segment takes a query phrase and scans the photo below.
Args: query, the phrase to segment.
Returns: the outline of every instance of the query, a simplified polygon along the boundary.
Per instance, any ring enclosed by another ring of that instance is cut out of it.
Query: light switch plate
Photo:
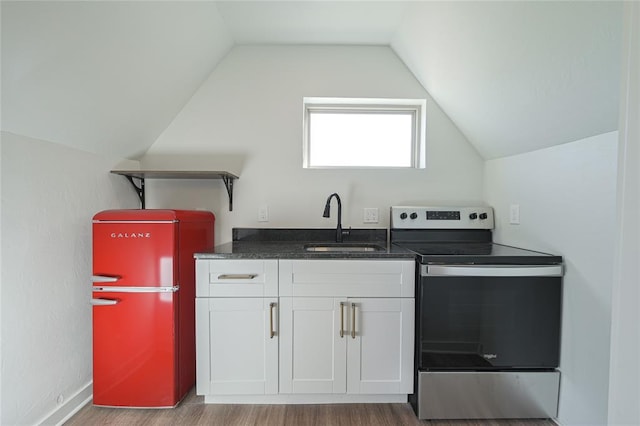
[[[520,224],[520,206],[517,204],[511,204],[510,207],[510,217],[509,215],[510,220],[510,224],[511,224],[515,225]]]
[[[378,210],[378,208],[364,208],[364,215],[363,222],[366,223],[378,223],[379,219]]]
[[[266,205],[261,205],[258,210],[258,222],[269,222],[268,206]]]

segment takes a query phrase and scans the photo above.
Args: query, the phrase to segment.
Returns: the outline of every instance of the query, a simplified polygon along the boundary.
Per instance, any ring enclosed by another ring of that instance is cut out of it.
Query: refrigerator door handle
[[[93,298],[92,298],[90,304],[96,306],[110,306],[115,305],[119,303],[119,300],[113,299]]]
[[[98,286],[94,286],[91,290],[95,292],[126,293],[171,293],[179,291],[179,286],[167,287],[127,287],[105,286],[106,287]]]
[[[92,276],[92,280],[93,282],[106,283],[116,282],[122,277],[116,276],[94,275],[92,275]]]

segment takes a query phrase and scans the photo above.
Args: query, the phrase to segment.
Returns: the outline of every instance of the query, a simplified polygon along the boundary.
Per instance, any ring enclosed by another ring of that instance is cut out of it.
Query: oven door
[[[559,364],[562,288],[562,265],[422,265],[419,294],[417,362],[420,370],[441,371],[452,370],[495,371],[507,369],[554,369]]]

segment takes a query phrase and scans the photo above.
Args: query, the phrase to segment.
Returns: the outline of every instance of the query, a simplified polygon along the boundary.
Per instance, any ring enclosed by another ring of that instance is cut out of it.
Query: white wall
[[[151,145],[233,44],[214,1],[40,1],[36,2],[2,1],[1,37],[2,41],[2,130],[106,155],[130,158],[141,154]]]
[[[120,159],[106,158],[53,143],[2,132],[1,158],[2,186],[2,305],[1,309],[2,371],[2,414],[0,425],[34,424],[44,420],[59,420],[59,414],[74,407],[64,404],[71,399],[71,404],[82,402],[72,398],[77,394],[90,396],[92,376],[91,325],[91,218],[97,211],[110,208],[137,208],[137,198],[123,177],[110,175],[109,171]]]
[[[0,136],[0,366],[4,365],[3,361],[2,332],[1,334],[2,317],[3,319],[2,308],[3,305],[2,300],[2,284],[3,270],[2,266],[3,262],[2,251],[2,246],[1,241],[3,241],[2,236],[2,213],[1,204],[3,203],[2,190],[2,145],[2,139]],[[2,390],[3,384],[0,376],[0,423],[2,419],[2,400],[3,402],[2,394]],[[0,374],[1,372],[1,366],[0,368]]]
[[[380,212],[379,227],[388,227],[388,210],[391,205],[410,203],[465,203],[481,201],[483,161],[389,47],[321,46],[240,46],[233,49],[141,160],[145,167],[226,170],[238,173],[240,177],[235,187],[233,212],[229,212],[226,193],[221,182],[195,181],[149,181],[147,185],[149,207],[207,208],[217,215],[216,238],[217,243],[231,240],[231,227],[336,227],[335,214],[329,219],[322,219],[323,204],[330,193],[338,191],[343,201],[343,226],[372,227],[363,223],[363,207],[378,207]],[[306,96],[427,98],[427,168],[423,170],[316,170],[302,168],[302,100]],[[258,206],[268,204],[270,222],[257,223]]]
[[[424,86],[454,120],[463,133],[470,136],[474,145],[486,159],[499,158],[577,140],[617,129],[622,2],[608,1],[408,1],[404,18],[393,38],[391,45]]]
[[[616,213],[617,131],[558,146],[511,157],[487,161],[485,171],[485,200],[496,209],[496,222],[495,241],[563,255],[566,268],[564,280],[562,345],[560,368],[562,372],[559,415],[558,420],[563,425],[603,425],[607,423],[609,368],[609,345],[611,314],[611,297]],[[521,225],[509,225],[509,204],[520,204]]]
[[[640,73],[640,3],[628,1],[625,5],[625,33],[620,115],[620,143],[618,183],[618,219],[615,266],[613,281],[612,312],[611,369],[609,395],[609,425],[636,425],[640,424],[640,278],[640,227],[638,221],[640,217],[640,85],[638,77]]]

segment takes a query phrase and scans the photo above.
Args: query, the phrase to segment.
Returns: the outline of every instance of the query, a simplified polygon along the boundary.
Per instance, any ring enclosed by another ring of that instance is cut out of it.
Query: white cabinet
[[[413,389],[415,262],[411,260],[390,259],[380,260],[282,259],[278,260],[198,259],[196,263],[196,343],[197,395],[205,395],[205,402],[273,402],[280,403],[303,402],[401,402]],[[260,399],[241,399],[242,395],[254,397],[262,395]]]
[[[281,312],[280,323],[280,393],[311,393],[318,394],[346,392],[346,299],[319,297],[281,297]],[[342,328],[342,337],[339,335]]]
[[[257,395],[276,394],[278,390],[278,335],[277,261],[231,260],[198,260],[196,268],[198,277],[196,305],[196,390],[198,395]],[[245,296],[241,297],[208,297],[212,295],[219,296]]]
[[[196,297],[278,297],[278,260],[208,259],[196,259]]]
[[[280,328],[281,332],[280,351],[280,393],[408,394],[413,392],[414,326],[414,261],[296,260],[281,260],[279,272],[281,311]],[[289,296],[299,294],[303,297],[282,297],[283,293]],[[379,297],[366,297],[372,294]]]
[[[197,365],[197,393],[201,395],[276,394],[278,390],[278,341],[275,337],[277,298],[198,298],[196,304],[198,329],[199,355]]]
[[[411,260],[369,260],[279,260],[279,296],[306,297],[304,296],[319,297],[325,296],[330,297],[404,297],[413,298],[415,291],[415,262]]]
[[[351,298],[347,300],[350,313],[349,333],[347,337],[347,392],[353,394],[408,394],[413,392],[414,330],[414,298]]]

